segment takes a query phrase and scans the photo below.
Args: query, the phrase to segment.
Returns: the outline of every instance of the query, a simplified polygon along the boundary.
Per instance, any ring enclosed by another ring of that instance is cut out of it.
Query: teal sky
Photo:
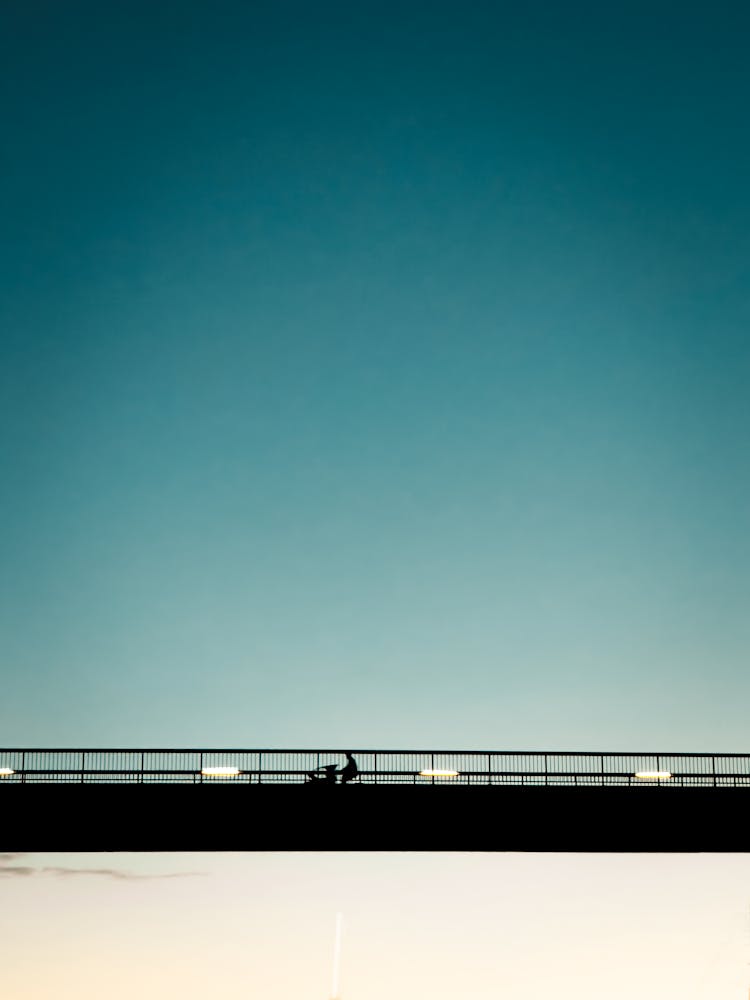
[[[340,994],[346,1000],[456,999],[573,1000],[745,1000],[749,986],[748,897],[749,855],[402,854],[79,854],[27,855],[0,862],[0,929],[4,951],[0,979],[3,996],[28,1000],[206,1000],[327,998],[331,993],[335,912],[343,912]]]
[[[742,3],[430,3],[44,2],[4,3],[0,18],[3,105],[0,273],[0,433],[2,524],[0,571],[0,743],[7,745],[365,746],[521,749],[746,751],[750,581],[750,296],[749,14]]]

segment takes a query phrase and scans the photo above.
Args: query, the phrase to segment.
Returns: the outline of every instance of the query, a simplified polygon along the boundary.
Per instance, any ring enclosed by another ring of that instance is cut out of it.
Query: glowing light
[[[201,774],[210,777],[232,777],[237,776],[241,773],[240,769],[234,766],[208,766],[201,769]]]
[[[15,770],[11,768],[7,767],[0,767],[0,776],[5,777],[15,774]]]
[[[672,776],[671,772],[667,771],[639,771],[634,774],[634,777],[640,780],[669,780]]]
[[[420,776],[429,777],[451,778],[459,776],[459,771],[450,769],[425,769],[420,772]]]

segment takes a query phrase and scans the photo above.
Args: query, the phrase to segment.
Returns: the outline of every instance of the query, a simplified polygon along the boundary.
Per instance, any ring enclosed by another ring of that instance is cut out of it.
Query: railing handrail
[[[513,757],[546,756],[550,757],[635,758],[651,757],[737,759],[750,758],[750,751],[746,753],[673,751],[590,751],[530,750],[450,750],[351,748],[307,748],[205,747],[158,748],[145,746],[125,747],[0,747],[0,753],[39,753],[50,754],[77,753],[182,754],[226,754],[230,753],[253,754],[314,754],[343,756],[348,752],[365,756],[369,755],[434,756],[449,757],[453,756],[476,757],[498,756]]]
[[[474,771],[464,770],[460,772],[460,777],[564,777],[625,778],[632,777],[627,772],[609,771],[503,771]],[[155,775],[191,775],[202,773],[194,768],[138,768],[134,769],[96,768],[84,768],[84,772],[89,775],[115,774],[126,775],[140,774]],[[250,775],[290,775],[301,776],[311,773],[303,768],[248,768],[242,770],[239,774]],[[431,777],[412,770],[394,770],[385,772],[379,770],[363,769],[358,772],[359,777],[380,775],[393,776],[414,776]],[[73,768],[25,768],[24,774],[81,774],[81,767]],[[674,776],[681,778],[705,778],[711,776],[704,772],[693,772],[681,771]],[[719,777],[730,777],[733,775],[719,775]]]

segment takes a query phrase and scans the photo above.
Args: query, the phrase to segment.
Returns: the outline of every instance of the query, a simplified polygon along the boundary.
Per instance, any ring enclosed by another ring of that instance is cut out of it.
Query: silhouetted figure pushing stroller
[[[337,773],[341,774],[341,783],[347,783],[355,779],[359,776],[359,769],[356,761],[350,751],[346,753],[347,764],[339,771],[336,764],[331,764],[320,767],[315,770],[306,773],[306,781],[309,783],[323,783],[332,784],[337,782]]]

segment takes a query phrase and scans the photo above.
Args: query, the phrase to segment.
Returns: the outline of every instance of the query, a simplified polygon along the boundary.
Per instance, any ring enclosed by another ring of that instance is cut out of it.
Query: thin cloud
[[[0,877],[18,877],[41,876],[61,877],[84,876],[94,876],[129,881],[144,880],[167,879],[202,876],[204,872],[174,872],[147,874],[139,874],[127,870],[112,868],[76,868],[61,866],[47,866],[37,867],[26,865],[8,864],[26,855],[17,853],[13,854],[0,854]]]
[[[199,872],[180,872],[145,874],[140,874],[118,869],[85,869],[61,867],[44,867],[38,870],[40,874],[65,877],[74,876],[97,876],[125,880],[142,880],[165,879],[200,876],[206,873]]]

